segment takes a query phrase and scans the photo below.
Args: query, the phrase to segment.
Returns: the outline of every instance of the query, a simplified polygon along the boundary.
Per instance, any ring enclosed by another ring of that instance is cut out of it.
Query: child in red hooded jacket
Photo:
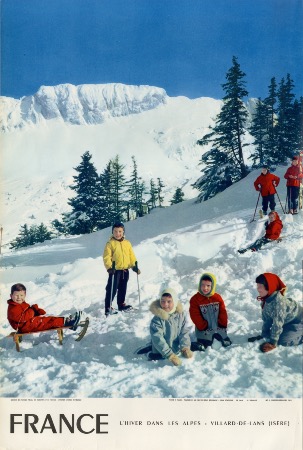
[[[202,348],[197,348],[197,350],[202,350],[212,345],[215,338],[222,343],[222,346],[227,347],[231,345],[231,341],[227,334],[227,325],[228,319],[225,305],[221,296],[215,292],[216,286],[216,279],[214,275],[210,273],[204,273],[200,278],[198,287],[198,291],[190,300],[190,306],[189,311],[191,319],[195,325],[195,332],[197,339],[197,347],[201,344]],[[195,350],[194,345],[191,350]]]
[[[25,302],[26,294],[26,287],[20,283],[16,283],[11,288],[10,300],[7,301],[8,307],[7,317],[10,324],[17,332],[22,333],[47,330],[57,328],[68,327],[76,331],[76,329],[81,317],[82,312],[78,311],[74,315],[67,318],[50,316],[45,316],[46,312],[36,304],[31,306]]]
[[[282,222],[277,212],[272,211],[269,215],[269,220],[265,222],[265,227],[266,231],[265,236],[257,240],[247,248],[238,250],[239,253],[244,253],[248,250],[254,251],[258,251],[264,245],[275,240],[279,239],[283,226]]]
[[[248,338],[249,343],[264,338],[267,340],[260,347],[261,352],[268,352],[274,350],[278,345],[287,346],[293,346],[303,344],[303,310],[302,306],[292,299],[285,297],[286,286],[280,278],[276,274],[270,273],[262,273],[256,279],[258,295],[257,299],[261,302],[263,325],[261,335]]]

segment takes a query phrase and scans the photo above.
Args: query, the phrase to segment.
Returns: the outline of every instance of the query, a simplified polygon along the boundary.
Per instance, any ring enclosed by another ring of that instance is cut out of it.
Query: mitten
[[[115,269],[110,268],[110,269],[107,270],[108,274],[112,275],[115,274]]]
[[[263,338],[262,337],[261,335],[256,335],[258,336],[255,336],[248,338],[248,342],[254,342]]]
[[[276,348],[276,345],[270,343],[270,342],[266,342],[260,345],[260,350],[265,353],[273,350]]]
[[[184,357],[187,358],[192,358],[193,356],[193,352],[188,348],[183,348],[181,351]]]
[[[182,362],[180,358],[175,354],[174,353],[169,356],[168,360],[172,362],[173,365],[178,366],[182,364]]]
[[[34,310],[35,314],[35,316],[44,315],[47,313],[41,308],[39,308],[37,304],[33,304],[31,308]]]
[[[137,267],[139,266],[135,266],[131,269],[139,275],[141,272],[139,268]]]

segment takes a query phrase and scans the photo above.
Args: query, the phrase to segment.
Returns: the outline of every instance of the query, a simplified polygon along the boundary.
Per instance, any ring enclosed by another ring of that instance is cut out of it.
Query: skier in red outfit
[[[68,327],[76,331],[76,329],[81,317],[81,311],[76,312],[74,315],[67,318],[51,316],[45,316],[46,312],[36,304],[31,306],[25,302],[26,294],[26,287],[20,283],[16,283],[11,288],[10,300],[7,301],[8,305],[8,310],[7,317],[10,324],[17,332],[22,333],[47,330],[57,328]]]
[[[303,175],[300,168],[299,161],[299,156],[293,156],[291,166],[287,170],[284,177],[287,181],[286,185],[287,187],[288,213],[293,214],[297,214],[298,205],[298,201],[300,186],[300,182],[302,181]]]
[[[260,191],[262,198],[262,211],[265,216],[267,214],[268,204],[270,207],[270,211],[274,211],[276,206],[275,199],[276,187],[279,185],[280,179],[278,176],[274,175],[269,172],[269,168],[265,165],[261,168],[261,175],[257,177],[254,183],[254,186],[257,191]]]

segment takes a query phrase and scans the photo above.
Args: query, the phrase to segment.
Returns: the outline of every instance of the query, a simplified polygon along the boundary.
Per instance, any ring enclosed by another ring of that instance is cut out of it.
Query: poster
[[[274,73],[279,79],[289,71],[295,79],[298,96],[302,77],[297,67],[302,51],[300,38],[302,34],[302,4],[294,0],[287,3],[287,7],[277,0],[264,1],[234,0],[226,7],[226,1],[213,2],[196,0],[163,2],[144,0],[133,1],[126,5],[125,1],[39,0],[3,0],[1,16],[2,34],[2,96],[17,99],[34,94],[42,86],[53,86],[68,83],[74,85],[108,83],[157,86],[166,90],[170,97],[184,96],[193,99],[204,96],[220,99],[223,93],[221,85],[235,53],[247,73],[251,97],[264,96],[271,77]],[[1,399],[1,449],[55,449],[72,448],[110,449],[173,448],[185,450],[197,447],[237,449],[300,450],[302,446],[302,397],[285,397],[283,391],[264,398],[245,394],[226,398],[223,389],[213,397],[173,396],[178,391],[178,386],[161,399],[151,390],[148,396],[116,394],[109,398],[106,393],[87,396],[64,395],[60,393],[50,398],[45,394],[44,383],[56,385],[56,377],[49,377],[50,369],[45,370],[45,379],[33,369],[28,395],[18,395],[13,385],[21,386],[20,379],[29,377],[28,370],[11,379],[7,365],[3,381],[5,395]],[[33,286],[25,265],[20,268],[20,277],[28,282],[34,299],[39,302],[38,286],[43,285],[48,295],[53,295],[57,274],[68,284],[69,267],[65,259],[66,253],[74,251],[72,240],[50,276],[36,266],[37,285]],[[18,132],[29,155],[28,167],[22,168],[26,174],[41,171],[52,171],[51,142],[58,144],[55,130],[44,140],[43,157],[38,160],[27,139],[28,133]],[[2,322],[2,352],[11,351],[12,342],[6,339],[7,329]],[[2,300],[7,300],[9,283],[17,281],[4,273]],[[62,167],[78,165],[81,150],[71,162],[61,151]],[[10,173],[16,162],[14,156],[4,160],[9,166],[1,169]],[[64,136],[66,144],[79,130],[71,126]],[[219,364],[218,372],[232,379],[233,371],[225,372],[224,365]],[[201,358],[201,380],[205,381],[207,370]],[[53,358],[52,350],[49,355],[37,353],[38,343],[37,339],[36,358]],[[167,379],[163,378],[163,385],[173,382],[169,366]],[[96,259],[102,248],[92,249],[91,257]],[[33,386],[42,387],[37,398],[33,393]],[[66,311],[74,306],[66,295]],[[141,152],[146,159],[152,164],[151,154]],[[244,386],[248,386],[244,374],[239,374]],[[160,133],[156,136],[160,143],[166,142]],[[70,388],[72,382],[68,371],[66,381]],[[136,288],[136,278],[132,278],[131,290]],[[257,380],[257,366],[250,390]],[[145,283],[148,279],[145,270],[141,278]],[[116,368],[122,360],[116,354]],[[97,382],[95,367],[92,382]],[[7,395],[9,385],[14,396]],[[80,262],[79,275],[83,268],[88,271]],[[27,343],[22,343],[26,355]],[[188,384],[185,373],[182,382]],[[192,260],[184,258],[187,266]],[[277,31],[285,30],[285,37]],[[3,317],[7,313],[2,305]],[[2,204],[4,213],[6,197]],[[20,358],[15,363],[23,365]],[[149,384],[148,376],[143,383]],[[59,314],[62,309],[53,312]]]

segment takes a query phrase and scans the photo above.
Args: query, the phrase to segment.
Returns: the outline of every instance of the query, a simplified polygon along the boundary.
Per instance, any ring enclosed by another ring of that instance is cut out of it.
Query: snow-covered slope
[[[209,201],[199,204],[191,200],[154,212],[149,216],[127,223],[126,235],[133,242],[141,273],[139,277],[140,303],[136,275],[131,272],[127,300],[139,310],[130,314],[123,313],[104,319],[104,296],[107,277],[101,255],[111,230],[107,229],[86,236],[59,239],[3,255],[1,318],[2,380],[2,396],[9,397],[213,397],[268,397],[277,398],[302,396],[302,347],[285,348],[281,347],[267,354],[260,353],[257,343],[248,343],[247,338],[260,332],[262,322],[260,306],[256,299],[255,277],[266,270],[277,273],[288,286],[288,295],[302,303],[300,268],[303,255],[303,228],[302,213],[297,217],[281,215],[284,225],[282,243],[269,245],[259,252],[239,255],[236,249],[247,244],[264,233],[264,220],[249,223],[253,214],[257,195],[252,186],[256,172]],[[135,349],[149,341],[149,323],[152,317],[147,307],[165,285],[175,288],[186,310],[190,297],[195,293],[199,277],[202,271],[214,272],[218,281],[217,290],[225,300],[229,317],[229,332],[233,345],[228,348],[210,348],[204,353],[195,353],[193,360],[183,360],[182,367],[172,367],[168,361],[148,362],[142,357],[134,354]],[[24,338],[21,354],[16,352],[12,340],[5,337],[11,330],[4,316],[10,285],[15,282],[23,282],[27,285],[29,303],[37,303],[51,314],[65,314],[74,309],[82,309],[90,317],[90,327],[86,336],[80,343],[74,342],[73,332],[67,332],[64,345],[59,347],[55,332]],[[280,197],[285,199],[285,188],[281,182]],[[286,169],[282,168],[277,173],[280,177]]]

